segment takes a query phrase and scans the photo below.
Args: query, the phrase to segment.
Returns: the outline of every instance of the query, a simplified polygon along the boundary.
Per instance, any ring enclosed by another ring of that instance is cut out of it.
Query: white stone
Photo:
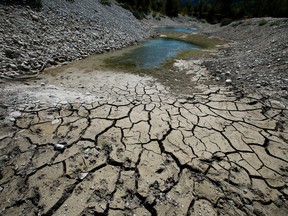
[[[90,173],[84,172],[86,173],[82,173],[82,172],[78,174],[78,178],[81,180],[82,180]]]
[[[60,120],[58,119],[56,119],[51,122],[52,125],[56,125],[56,124],[60,123]]]
[[[60,150],[61,151],[65,149],[65,145],[61,144],[55,144],[54,147],[55,150]]]
[[[231,79],[227,79],[226,78],[225,83],[228,85],[232,84],[232,80]]]
[[[18,67],[14,64],[10,64],[10,66],[9,64],[10,68],[15,69]]]
[[[11,113],[8,115],[12,118],[16,119],[20,117],[22,116],[20,115],[22,115],[20,111],[15,111]]]

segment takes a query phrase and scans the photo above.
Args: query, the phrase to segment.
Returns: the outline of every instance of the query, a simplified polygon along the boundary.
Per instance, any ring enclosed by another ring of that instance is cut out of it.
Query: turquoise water
[[[158,28],[157,29],[157,30],[162,31],[171,31],[186,32],[188,33],[193,32],[197,32],[197,30],[195,29],[191,29],[179,27],[160,27]]]
[[[175,56],[179,52],[193,49],[197,49],[198,47],[192,44],[186,42],[170,39],[160,38],[152,39],[145,42],[140,45],[129,52],[119,57],[114,58],[113,60],[123,64],[129,64],[134,65],[138,68],[156,68],[160,66],[163,62],[169,58]]]

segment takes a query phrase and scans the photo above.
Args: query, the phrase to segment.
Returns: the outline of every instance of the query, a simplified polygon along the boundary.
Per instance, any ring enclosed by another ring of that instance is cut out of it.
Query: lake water
[[[197,49],[198,47],[192,44],[185,42],[177,40],[161,38],[154,39],[148,40],[137,47],[124,54],[124,55],[113,58],[114,64],[116,60],[116,62],[120,64],[132,64],[139,68],[156,68],[160,66],[164,61],[171,57],[175,56],[178,52],[185,51],[193,49]]]
[[[197,32],[197,30],[195,29],[191,29],[180,27],[160,27],[156,29],[159,31],[172,31],[185,32],[190,33]]]

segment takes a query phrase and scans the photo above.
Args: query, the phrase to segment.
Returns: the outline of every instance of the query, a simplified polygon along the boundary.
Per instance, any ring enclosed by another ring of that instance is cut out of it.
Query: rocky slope
[[[233,43],[220,51],[216,58],[206,60],[204,64],[215,77],[219,81],[231,81],[234,86],[239,90],[247,92],[257,92],[267,97],[272,97],[287,101],[288,97],[288,19],[266,18],[255,18],[246,20],[234,22],[227,26],[222,27],[216,26],[206,26],[201,30],[206,34],[231,40]]]
[[[0,5],[0,77],[15,77],[30,74],[35,74],[47,67],[64,62],[82,58],[88,55],[121,48],[133,44],[152,35],[147,25],[140,22],[128,11],[113,3],[111,6],[103,5],[95,0],[75,0],[73,3],[61,0],[43,0],[43,6],[42,11],[38,12],[25,8]]]

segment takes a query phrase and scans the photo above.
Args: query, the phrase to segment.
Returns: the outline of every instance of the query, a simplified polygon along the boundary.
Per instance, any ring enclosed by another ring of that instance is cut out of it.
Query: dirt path
[[[264,99],[256,95],[251,95],[245,98],[237,97],[225,86],[204,85],[205,80],[209,78],[204,68],[195,67],[196,62],[183,62],[177,64],[180,69],[185,70],[192,75],[191,85],[197,86],[203,92],[188,96],[174,95],[165,87],[153,81],[152,78],[113,72],[82,72],[70,66],[64,72],[56,74],[51,73],[41,74],[40,79],[19,83],[1,84],[1,122],[0,145],[1,170],[0,191],[1,215],[101,215],[179,215],[288,215],[288,150],[287,146],[288,134],[287,125],[288,107],[276,101]]]

